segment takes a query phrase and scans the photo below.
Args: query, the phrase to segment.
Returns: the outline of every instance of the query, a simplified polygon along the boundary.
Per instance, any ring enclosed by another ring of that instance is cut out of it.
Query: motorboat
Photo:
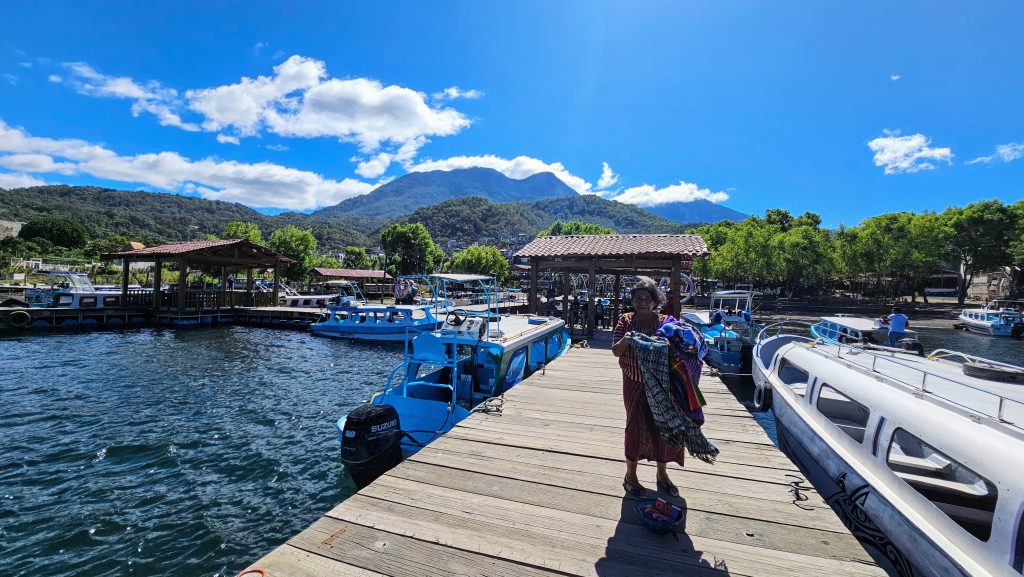
[[[535,371],[566,351],[571,343],[563,320],[554,318],[525,315],[501,316],[490,310],[481,312],[456,310],[448,314],[440,330],[417,334],[406,346],[402,361],[393,368],[382,391],[337,421],[342,463],[357,485],[363,487],[405,458],[444,434],[474,411],[495,406],[493,400]],[[490,277],[477,277],[481,283],[494,282]]]
[[[433,331],[439,327],[441,323],[434,315],[434,307],[429,305],[365,305],[356,307],[333,306],[316,322],[309,326],[313,335],[358,340],[383,341],[405,341],[420,333]]]
[[[1024,570],[1024,476],[1024,368],[951,351],[938,350],[925,357],[897,349],[877,350],[860,343],[842,343],[806,335],[806,324],[800,332],[791,330],[796,323],[780,323],[761,330],[753,350],[754,410],[773,410],[779,445],[880,565],[894,576],[1020,576]]]
[[[710,298],[708,311],[690,312],[683,315],[683,320],[699,329],[709,346],[705,361],[723,376],[737,377],[749,374],[751,351],[754,339],[760,327],[753,319],[754,301],[760,293],[748,290],[725,290],[713,292]]]
[[[328,281],[323,284],[324,294],[301,294],[289,286],[281,284],[282,293],[279,297],[280,306],[310,308],[325,308],[332,306],[339,308],[349,308],[360,305],[365,305],[367,300],[356,283],[348,281]]]
[[[1019,338],[1024,336],[1024,316],[1021,312],[1024,308],[1024,301],[994,300],[981,309],[964,309],[958,317],[968,331],[997,336]]]
[[[122,294],[119,286],[114,289],[94,286],[86,273],[67,271],[40,271],[36,274],[45,275],[49,278],[48,287],[31,288],[25,289],[25,300],[31,307],[44,308],[112,308],[121,307]],[[151,290],[138,288],[133,290]]]
[[[876,345],[888,343],[889,325],[882,318],[870,319],[840,314],[840,315],[821,317],[819,321],[810,327],[811,333],[824,341],[836,344],[857,343]],[[900,348],[923,352],[916,331],[906,330],[899,343]]]

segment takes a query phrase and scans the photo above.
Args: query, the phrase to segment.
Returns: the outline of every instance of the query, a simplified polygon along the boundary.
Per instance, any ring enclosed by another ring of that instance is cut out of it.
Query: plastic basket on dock
[[[660,513],[656,510],[655,505],[658,499],[638,499],[635,504],[634,509],[643,526],[649,530],[657,534],[664,534],[681,529],[685,530],[686,511],[675,507],[673,508],[680,512],[678,519],[674,519]]]

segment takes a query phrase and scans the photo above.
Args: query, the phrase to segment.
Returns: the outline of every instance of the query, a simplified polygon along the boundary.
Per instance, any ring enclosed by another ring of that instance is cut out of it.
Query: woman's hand
[[[616,342],[612,346],[612,352],[615,357],[619,357],[627,351],[631,346],[630,338],[632,335],[632,331],[628,331],[623,337],[623,338]]]

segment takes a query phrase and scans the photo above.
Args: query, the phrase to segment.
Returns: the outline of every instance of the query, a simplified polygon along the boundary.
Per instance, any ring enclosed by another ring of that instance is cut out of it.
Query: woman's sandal
[[[623,479],[623,489],[630,495],[637,498],[642,498],[646,496],[646,489],[640,484],[638,480],[632,480],[627,477]]]
[[[678,488],[670,479],[658,477],[657,482],[657,487],[658,491],[663,492],[672,497],[678,497],[680,493]]]

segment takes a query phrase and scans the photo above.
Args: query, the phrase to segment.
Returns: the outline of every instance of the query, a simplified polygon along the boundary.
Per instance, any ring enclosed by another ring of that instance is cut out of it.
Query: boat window
[[[980,540],[987,541],[991,532],[997,497],[997,489],[991,482],[903,429],[896,429],[888,451],[887,464],[892,471],[961,527]]]
[[[779,379],[801,397],[805,395],[809,379],[808,373],[794,364],[788,359],[784,358],[780,362],[778,373]]]
[[[870,413],[866,407],[835,389],[827,384],[823,384],[818,395],[817,407],[820,412],[841,430],[858,442],[863,442]]]
[[[112,296],[103,296],[103,303],[104,307],[114,307],[119,306],[120,302],[120,297],[118,296],[110,297]]]

